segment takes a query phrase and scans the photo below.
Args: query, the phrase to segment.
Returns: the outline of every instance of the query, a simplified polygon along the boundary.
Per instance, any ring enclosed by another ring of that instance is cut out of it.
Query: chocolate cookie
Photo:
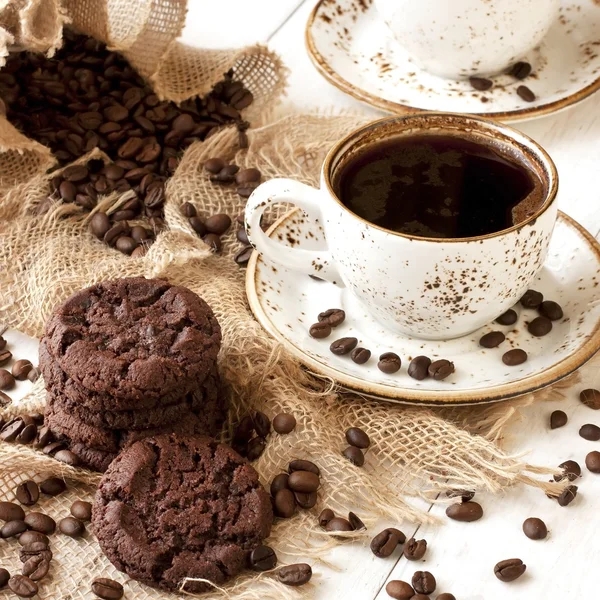
[[[82,445],[84,444],[70,443],[66,440],[71,451],[76,455],[79,460],[79,466],[88,468],[93,471],[101,472],[105,472],[110,464],[116,457],[118,453],[105,452]]]
[[[44,337],[49,351],[63,371],[85,390],[108,395],[124,400],[124,404],[114,409],[125,410],[156,406],[157,400],[173,390],[184,391],[204,380],[213,366],[219,350],[221,338],[220,327],[210,307],[192,291],[180,286],[174,286],[165,281],[140,278],[130,278],[103,282],[74,294],[55,310],[47,324]]]
[[[170,434],[137,442],[124,451],[111,463],[98,488],[93,509],[93,528],[103,552],[116,567],[132,578],[153,586],[175,591],[179,589],[185,578],[203,578],[221,585],[244,568],[249,553],[270,534],[273,517],[269,496],[260,484],[256,471],[231,448],[204,437],[189,437]],[[207,583],[187,581],[184,590],[198,594],[211,589]]]

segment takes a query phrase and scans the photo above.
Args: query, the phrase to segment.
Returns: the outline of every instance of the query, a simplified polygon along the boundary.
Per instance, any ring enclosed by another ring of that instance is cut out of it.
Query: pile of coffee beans
[[[39,378],[40,374],[39,369],[32,364],[30,360],[22,359],[15,360],[10,369],[6,368],[13,359],[13,355],[8,346],[8,342],[3,336],[7,328],[3,328],[0,332],[0,408],[8,406],[12,401],[11,397],[4,392],[13,390],[16,385],[16,381],[21,381],[28,380],[33,383]],[[0,417],[0,428],[4,425]]]
[[[275,516],[282,518],[291,518],[296,512],[297,508],[308,509],[313,508],[317,501],[317,493],[320,486],[320,468],[311,461],[300,459],[294,459],[288,465],[287,471],[275,476],[271,483],[270,490]]]
[[[328,337],[332,332],[332,330],[342,324],[345,320],[345,311],[337,308],[332,308],[320,313],[318,316],[318,321],[309,327],[309,334],[316,339],[323,339]],[[349,349],[348,353],[356,347],[356,343],[354,347]],[[344,338],[353,340],[356,338]]]
[[[369,448],[371,442],[369,436],[361,429],[357,427],[350,427],[345,434],[345,438],[349,446],[342,451],[343,456],[356,466],[360,467],[364,466],[365,458],[363,451]]]
[[[238,453],[252,461],[260,457],[266,448],[267,439],[271,431],[271,422],[266,414],[260,411],[254,411],[241,419],[236,428],[233,435],[232,446]],[[289,434],[296,428],[296,420],[294,416],[288,413],[279,413],[273,420],[273,428],[277,434]]]
[[[366,530],[366,526],[360,518],[355,513],[351,512],[348,513],[348,518],[335,516],[335,512],[328,508],[324,508],[320,513],[318,519],[319,524],[326,532],[348,532]]]
[[[413,576],[412,581],[412,585],[400,580],[391,580],[386,586],[386,591],[389,596],[395,600],[425,600],[430,598],[429,594],[431,594],[435,591],[437,584],[434,576],[430,573],[426,571],[417,571]],[[437,600],[457,600],[452,594],[444,593],[437,596]],[[423,590],[430,590],[428,592]]]
[[[289,586],[296,587],[303,585],[309,582],[312,576],[312,568],[307,563],[298,563],[281,567],[275,574],[277,579],[282,583]],[[276,553],[271,547],[262,544],[250,552],[248,560],[248,567],[259,572],[271,571],[276,567],[278,560]]]
[[[518,80],[523,80],[532,74],[532,68],[530,63],[524,61],[520,61],[512,66],[507,73],[511,76]],[[474,77],[469,77],[469,82],[474,89],[478,91],[489,91],[494,85],[494,81],[490,79],[481,77]],[[515,89],[520,98],[527,102],[533,102],[536,98],[534,92],[528,87],[524,85],[520,85]],[[482,101],[487,102],[488,100],[486,97],[482,97]]]

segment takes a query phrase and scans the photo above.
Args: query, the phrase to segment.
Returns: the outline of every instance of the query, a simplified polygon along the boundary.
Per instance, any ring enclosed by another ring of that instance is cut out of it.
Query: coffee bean
[[[46,534],[53,534],[56,528],[56,523],[52,518],[45,514],[38,512],[31,512],[26,515],[24,520],[31,530]]]
[[[67,181],[63,181],[60,185],[58,190],[61,198],[64,202],[70,203],[74,202],[77,194],[77,189],[75,185],[71,182]]]
[[[222,249],[222,244],[219,236],[215,234],[209,233],[202,238],[204,242],[208,245],[213,252],[218,252]]]
[[[286,585],[296,587],[304,585],[309,582],[312,576],[312,569],[310,565],[303,563],[299,563],[286,566],[279,569],[277,573],[277,579],[282,583]]]
[[[66,449],[62,449],[57,451],[54,455],[55,459],[66,464],[70,466],[77,466],[79,463],[79,458],[74,453]]]
[[[65,491],[67,486],[63,479],[55,477],[51,477],[43,481],[40,485],[40,489],[43,494],[51,496],[56,496]]]
[[[231,164],[224,166],[217,174],[209,176],[212,182],[226,184],[233,183],[235,180],[235,176],[239,170],[239,166]]]
[[[450,375],[455,371],[454,363],[450,361],[444,359],[440,359],[435,361],[431,363],[428,369],[428,374],[436,380],[442,380],[446,378]]]
[[[363,452],[358,448],[354,446],[350,446],[342,451],[343,456],[356,466],[361,467],[364,465],[365,460]]]
[[[198,235],[203,236],[206,234],[206,228],[203,221],[197,216],[193,216],[189,218],[190,225],[192,228]]]
[[[130,230],[129,225],[125,222],[118,222],[109,229],[105,234],[103,238],[104,242],[109,246],[114,247],[121,236],[128,234]]]
[[[26,576],[17,574],[11,577],[8,582],[8,586],[14,594],[22,598],[31,598],[37,594],[39,589],[36,583]]]
[[[498,347],[501,343],[505,341],[505,336],[502,332],[498,331],[493,331],[488,333],[481,337],[479,341],[480,346],[487,348],[494,348]]]
[[[91,233],[97,238],[102,240],[111,227],[110,220],[106,214],[102,212],[97,212],[92,218],[89,225]]]
[[[61,176],[66,180],[70,182],[80,182],[88,178],[89,172],[87,168],[83,165],[73,165],[66,168],[62,171]]]
[[[334,517],[329,520],[325,526],[325,530],[329,532],[344,532],[353,531],[352,526],[348,520],[341,517]]]
[[[22,570],[22,574],[29,577],[33,581],[38,581],[44,578],[48,573],[50,566],[50,562],[51,561],[37,558],[31,558],[23,564]]]
[[[204,164],[205,170],[212,174],[218,174],[222,170],[225,165],[225,161],[220,158],[212,158],[207,160]]]
[[[5,521],[24,520],[25,516],[23,509],[17,504],[12,502],[4,501],[0,501],[0,520]]]
[[[294,471],[289,475],[288,484],[289,488],[293,491],[306,493],[315,492],[319,487],[320,483],[319,476],[309,471]]]
[[[295,514],[296,508],[296,501],[293,492],[289,489],[285,488],[278,491],[274,498],[274,506],[276,515],[283,518],[290,518]]]
[[[540,316],[532,320],[528,325],[528,332],[537,337],[541,337],[547,335],[552,329],[552,321],[544,316]]]
[[[470,83],[473,88],[479,91],[486,91],[492,88],[493,84],[492,80],[486,78],[476,77],[470,77],[469,80]]]
[[[296,425],[296,420],[294,416],[290,414],[286,413],[279,413],[273,420],[273,427],[276,432],[280,434],[289,434],[295,429]]]
[[[15,491],[15,496],[18,501],[22,504],[26,506],[31,506],[37,503],[39,496],[39,489],[37,484],[33,480],[28,480],[18,485]]]
[[[428,370],[431,364],[431,359],[426,356],[420,356],[414,357],[411,361],[408,368],[408,375],[413,378],[417,380],[425,380],[428,376]]]
[[[318,322],[326,322],[333,328],[337,327],[343,323],[345,319],[345,311],[335,308],[326,310],[318,315]]]
[[[578,490],[578,486],[570,485],[558,496],[557,500],[560,506],[567,506],[576,498]]]
[[[534,92],[526,86],[522,85],[517,87],[517,93],[521,99],[527,102],[533,102],[536,98]]]
[[[567,460],[559,465],[559,467],[564,472],[560,475],[554,475],[554,480],[558,482],[566,478],[570,481],[573,481],[580,477],[581,477],[581,468],[579,464],[575,461],[571,460]]]
[[[23,429],[25,427],[25,423],[21,417],[17,417],[10,420],[4,425],[0,431],[0,439],[6,442],[14,442],[19,434]]]
[[[361,429],[356,427],[352,427],[347,430],[346,431],[345,435],[347,442],[351,445],[361,449],[367,449],[370,445],[370,439],[368,435]]]
[[[494,573],[499,580],[505,582],[511,582],[522,576],[526,569],[526,565],[519,559],[510,559],[501,561],[494,566]]]
[[[9,390],[15,387],[16,384],[14,376],[6,369],[0,369],[0,390]]]
[[[254,422],[255,430],[260,437],[266,437],[270,432],[271,427],[271,423],[268,417],[263,413],[259,411],[256,411],[253,418]]]
[[[35,542],[22,546],[19,553],[19,558],[23,564],[32,558],[37,558],[41,560],[51,560],[53,555],[47,543],[42,542]]]
[[[518,318],[517,313],[513,309],[509,309],[504,313],[497,318],[496,322],[502,325],[510,325],[515,324]]]
[[[529,290],[521,297],[520,301],[521,305],[525,308],[538,308],[543,301],[543,294],[534,290]]]
[[[461,498],[462,502],[467,502],[473,499],[475,495],[475,491],[471,491],[462,489],[452,489],[446,491],[446,496],[450,498],[457,498],[457,497]]]
[[[403,552],[406,559],[415,561],[422,559],[426,552],[427,546],[426,540],[416,540],[415,538],[411,538],[405,544]]]
[[[75,518],[70,516],[62,519],[58,522],[58,528],[61,533],[70,537],[77,538],[82,536],[85,532],[85,528],[82,522]]]
[[[589,441],[596,441],[600,440],[600,427],[594,424],[586,424],[581,427],[579,431],[579,435],[583,438]]]
[[[288,472],[292,473],[296,471],[306,471],[316,474],[314,475],[320,476],[320,470],[318,466],[311,461],[299,459],[295,459],[290,462],[288,466]]]
[[[289,475],[286,473],[280,473],[274,477],[271,483],[270,490],[271,496],[275,497],[280,490],[285,489],[289,489],[288,484]]]
[[[236,232],[236,237],[241,243],[245,245],[249,245],[250,243],[246,231],[243,227]]]
[[[309,331],[310,336],[316,339],[323,339],[327,337],[331,334],[332,330],[331,326],[326,322],[318,322],[310,326]]]
[[[503,363],[508,366],[516,366],[524,363],[527,359],[527,354],[524,350],[520,349],[513,349],[503,354],[502,359]]]
[[[218,235],[221,235],[227,231],[231,225],[231,218],[227,214],[221,213],[208,217],[205,221],[205,226],[208,232]]]
[[[252,194],[259,184],[257,183],[250,183],[242,186],[237,187],[236,191],[241,197],[245,198],[249,198]]]
[[[137,225],[133,227],[132,226],[130,235],[137,243],[141,243],[146,240],[152,238],[152,233],[148,230],[141,226]]]
[[[564,315],[561,306],[557,303],[553,301],[543,301],[538,308],[541,315],[553,321],[562,319]]]
[[[37,434],[37,427],[34,423],[27,425],[21,430],[15,441],[21,444],[29,444],[33,442]]]
[[[483,509],[477,502],[470,501],[449,505],[446,510],[446,515],[453,520],[464,522],[472,522],[481,519],[483,515]]]
[[[96,578],[92,583],[91,589],[95,595],[103,600],[120,600],[123,596],[124,591],[122,586],[119,582],[106,578]]]
[[[322,510],[318,518],[319,524],[321,527],[325,527],[335,516],[334,512],[330,509],[327,508]]]
[[[5,393],[1,391],[0,392],[0,408],[2,408],[9,405],[12,401],[12,399]],[[2,427],[3,423],[3,422],[0,418],[0,428]]]
[[[238,185],[242,185],[250,183],[255,183],[260,182],[261,177],[261,173],[258,169],[254,168],[248,168],[239,171],[235,176],[235,180]]]
[[[407,583],[403,581],[399,580],[393,580],[388,582],[386,586],[386,592],[389,596],[395,600],[410,600],[414,597],[415,593],[414,589]]]
[[[56,441],[58,442],[53,442],[43,447],[43,450],[42,450],[44,454],[49,456],[53,456],[60,450],[65,448],[65,446],[64,442],[60,442]]]
[[[3,365],[9,362],[12,358],[12,354],[10,351],[6,350],[1,350],[0,353],[0,365]]]
[[[412,580],[412,585],[414,589],[418,593],[427,595],[433,593],[436,588],[436,579],[430,572],[426,571],[418,571],[413,574]]]
[[[120,236],[117,240],[115,245],[116,249],[123,253],[127,255],[131,255],[138,245],[138,243],[132,238],[128,236]]]
[[[590,472],[595,473],[600,473],[600,451],[593,451],[588,453],[586,457],[585,462],[586,466]]]
[[[261,545],[254,549],[250,554],[249,560],[251,568],[256,571],[268,571],[276,567],[277,561],[277,557],[273,549],[265,545]]]
[[[294,492],[294,495],[297,505],[304,509],[308,509],[312,508],[316,505],[317,499],[317,492],[308,493]]]
[[[380,558],[386,558],[390,556],[401,542],[397,534],[391,529],[385,529],[373,538],[370,544],[370,548],[374,555]]]
[[[264,439],[260,437],[255,437],[248,442],[247,457],[249,461],[253,461],[259,458],[263,453],[266,447],[266,444]]]
[[[556,410],[551,413],[550,418],[550,429],[556,429],[564,426],[568,423],[568,418],[567,414],[563,411],[559,410]]]
[[[529,63],[524,61],[520,61],[513,65],[509,72],[510,75],[520,80],[524,79],[530,75],[532,68]]]
[[[21,546],[27,546],[34,543],[42,543],[49,547],[49,538],[45,535],[41,533],[34,531],[29,530],[22,533],[19,537],[18,541]]]
[[[29,529],[28,525],[22,520],[12,520],[5,523],[0,530],[0,537],[6,539],[11,538],[17,536],[21,534]]]
[[[4,568],[0,568],[0,590],[4,588],[8,583],[10,576],[9,572],[5,569]]]
[[[234,256],[234,260],[239,266],[243,266],[247,265],[252,255],[254,249],[252,246],[248,245],[237,252]]]
[[[181,207],[180,210],[182,214],[186,217],[191,218],[189,217],[194,217],[198,214],[197,213],[196,209],[193,204],[189,202],[185,202]]]
[[[15,362],[12,367],[11,371],[14,378],[18,380],[23,381],[27,378],[27,374],[33,367],[32,363],[28,360],[24,359],[20,359]]]
[[[539,540],[547,538],[547,528],[545,524],[541,519],[537,518],[529,518],[524,521],[522,528],[525,535],[530,539],[535,540]]]
[[[351,337],[345,337],[337,340],[333,342],[330,346],[330,350],[333,354],[338,355],[345,355],[349,353],[357,346],[358,342],[357,338]]]
[[[353,528],[353,530],[359,531],[360,530],[367,530],[366,526],[362,520],[354,513],[350,511],[348,515],[348,520]]]
[[[358,347],[351,351],[351,359],[357,364],[365,364],[370,359],[371,355],[371,351],[362,347]]]
[[[387,352],[380,355],[378,365],[379,370],[387,374],[392,374],[398,371],[401,367],[401,361],[400,357],[396,354],[392,352]]]
[[[32,419],[34,424],[38,426],[44,423],[44,414],[42,413],[36,412],[30,414],[31,419]]]
[[[596,389],[590,389],[586,389],[581,392],[579,397],[581,402],[588,407],[596,410],[600,410],[600,391]]]
[[[144,256],[145,256],[148,250],[146,246],[140,245],[132,252],[130,256],[133,258],[140,258]]]

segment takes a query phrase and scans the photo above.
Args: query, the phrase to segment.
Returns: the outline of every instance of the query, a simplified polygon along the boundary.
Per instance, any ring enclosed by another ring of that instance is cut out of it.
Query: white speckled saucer
[[[526,120],[559,111],[584,99],[600,88],[600,4],[594,0],[563,0],[560,17],[539,47],[525,58],[533,65],[533,74],[521,82],[507,75],[496,77],[494,88],[485,92],[478,92],[466,81],[452,81],[429,74],[417,67],[395,39],[379,15],[371,0],[319,0],[310,17],[305,31],[308,51],[315,65],[324,77],[341,90],[366,103],[392,113],[403,113],[419,110],[430,110],[481,115],[508,121]],[[526,85],[537,95],[534,102],[524,102],[515,91],[520,84]]]
[[[331,378],[343,387],[369,395],[402,402],[425,404],[466,404],[490,402],[517,396],[546,386],[568,375],[590,359],[600,347],[600,245],[582,226],[560,212],[547,259],[533,287],[543,293],[546,299],[557,301],[564,308],[565,318],[554,323],[552,333],[537,339],[527,332],[525,323],[538,315],[536,311],[515,307],[520,319],[512,326],[489,325],[469,336],[442,342],[416,339],[388,332],[368,314],[347,290],[271,264],[255,252],[248,266],[246,284],[248,297],[253,313],[266,330],[285,345],[297,358],[316,374]],[[299,240],[299,248],[320,249],[325,245],[322,231],[309,231],[306,220],[299,219],[300,212],[296,210],[281,218],[268,233],[282,244],[288,238]],[[456,372],[444,381],[427,380],[417,381],[407,376],[409,358],[423,354],[433,359],[446,358],[455,362]],[[319,313],[330,308],[343,308],[346,312],[346,320],[329,338],[321,340],[311,338],[307,331]],[[358,337],[359,345],[372,351],[371,359],[365,365],[357,365],[347,356],[335,356],[328,349],[335,339],[347,336]],[[402,356],[402,369],[394,375],[385,375],[376,367],[378,355],[391,350]],[[481,335],[493,330],[502,330],[508,338],[497,349],[483,349],[478,344]],[[522,348],[529,354],[529,360],[521,366],[507,367],[501,360],[502,354],[512,348]]]

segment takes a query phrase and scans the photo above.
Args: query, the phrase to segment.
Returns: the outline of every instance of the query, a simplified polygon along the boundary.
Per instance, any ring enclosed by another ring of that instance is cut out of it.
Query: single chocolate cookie
[[[270,533],[273,517],[269,496],[259,483],[258,474],[247,462],[229,447],[204,437],[193,437],[170,434],[142,440],[123,451],[111,464],[100,482],[93,507],[93,529],[103,552],[116,567],[132,578],[153,586],[175,591],[180,589],[186,578],[203,578],[221,585],[242,570],[251,551],[258,546]],[[187,581],[184,588],[187,592],[199,593],[210,590],[206,583]]]
[[[62,370],[82,388],[124,400],[122,407],[113,405],[115,410],[126,410],[156,406],[158,399],[175,390],[181,395],[204,380],[214,365],[220,346],[221,338],[220,327],[210,307],[198,296],[187,288],[172,285],[163,280],[128,278],[100,283],[74,294],[55,310],[47,324],[44,337],[48,350]]]

